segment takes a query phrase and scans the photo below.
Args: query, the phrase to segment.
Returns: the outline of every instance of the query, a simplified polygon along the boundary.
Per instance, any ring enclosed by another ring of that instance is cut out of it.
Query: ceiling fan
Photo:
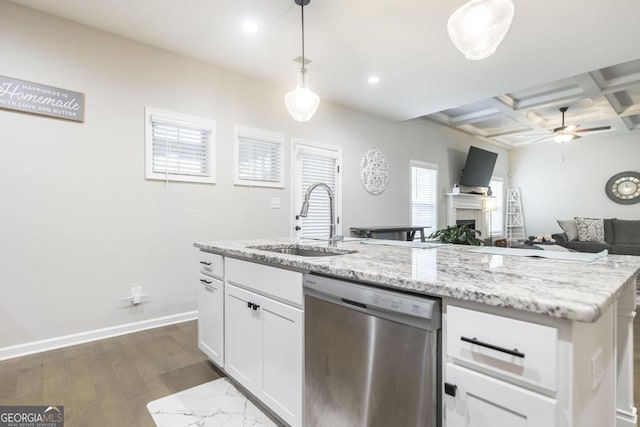
[[[551,138],[556,142],[562,143],[581,138],[578,133],[606,130],[611,129],[611,126],[605,126],[582,129],[578,129],[580,125],[565,125],[565,114],[569,107],[562,107],[558,110],[562,113],[562,125],[553,129],[553,134],[530,142],[528,143],[535,143]]]

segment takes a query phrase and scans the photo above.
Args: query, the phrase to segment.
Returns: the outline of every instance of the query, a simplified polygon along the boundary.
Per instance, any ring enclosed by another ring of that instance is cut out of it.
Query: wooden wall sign
[[[59,88],[39,84],[7,77],[0,76],[0,108],[30,113],[69,120],[83,122],[84,120],[84,94]]]

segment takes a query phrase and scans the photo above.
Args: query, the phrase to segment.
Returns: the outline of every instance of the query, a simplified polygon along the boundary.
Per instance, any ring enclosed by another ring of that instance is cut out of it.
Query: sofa
[[[557,244],[570,249],[583,252],[599,252],[606,249],[610,254],[633,255],[640,256],[640,220],[622,220],[614,218],[608,219],[593,219],[576,217],[574,220],[558,220],[558,223],[563,230],[563,233],[557,233],[552,236],[556,241]],[[586,222],[588,226],[593,226],[600,235],[598,236],[588,235],[588,232],[583,232],[585,227],[579,227]],[[597,228],[602,226],[602,231]]]

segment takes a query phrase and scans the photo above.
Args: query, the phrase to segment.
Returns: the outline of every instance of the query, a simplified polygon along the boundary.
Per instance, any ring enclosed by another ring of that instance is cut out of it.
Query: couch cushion
[[[619,245],[640,245],[640,220],[625,220],[613,219],[614,239],[614,244]]]
[[[578,234],[578,240],[581,242],[605,242],[604,223],[602,219],[585,218],[579,217],[575,217]]]
[[[617,218],[612,218],[610,219],[603,219],[604,231],[604,240],[608,243],[612,244],[615,243],[614,240],[614,234],[613,221]]]
[[[570,220],[557,220],[557,223],[566,234],[568,241],[578,240],[578,231],[575,218]]]
[[[611,251],[612,246],[606,243],[600,242],[590,242],[572,241],[568,241],[565,247],[571,249],[582,252],[587,252],[596,253],[606,249],[606,250]]]
[[[610,254],[627,255],[633,255],[640,256],[640,244],[632,245],[621,245],[623,244],[617,245],[617,244],[611,246]]]

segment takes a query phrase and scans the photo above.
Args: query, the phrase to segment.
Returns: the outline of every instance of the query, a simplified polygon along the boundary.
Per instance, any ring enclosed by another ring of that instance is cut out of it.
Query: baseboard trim
[[[638,419],[637,414],[637,409],[633,406],[631,413],[620,409],[617,409],[616,423],[616,427],[637,427],[637,423]]]
[[[194,320],[198,318],[198,311],[192,311],[183,313],[115,326],[68,335],[1,348],[0,349],[0,361],[42,352],[108,338],[179,323]]]

